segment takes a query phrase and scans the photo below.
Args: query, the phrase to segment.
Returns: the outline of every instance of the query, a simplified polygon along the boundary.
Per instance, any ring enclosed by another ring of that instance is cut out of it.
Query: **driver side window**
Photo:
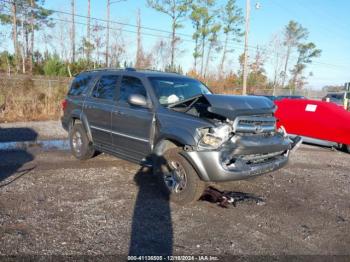
[[[120,92],[118,101],[122,103],[127,103],[128,101],[129,96],[133,94],[138,94],[147,97],[147,93],[145,88],[139,78],[127,76],[123,76],[120,88]]]

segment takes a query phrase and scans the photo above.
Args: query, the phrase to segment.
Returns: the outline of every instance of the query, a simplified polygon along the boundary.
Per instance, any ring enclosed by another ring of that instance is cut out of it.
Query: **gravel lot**
[[[84,255],[109,254],[128,254],[221,255],[350,255],[350,155],[345,153],[325,148],[303,145],[292,158],[290,164],[284,169],[252,180],[219,184],[214,186],[220,189],[252,193],[265,199],[265,205],[258,205],[253,202],[241,202],[235,207],[225,209],[210,203],[201,201],[190,207],[181,207],[168,202],[158,191],[156,179],[145,169],[125,161],[102,154],[86,162],[80,162],[74,159],[67,150],[44,150],[38,147],[32,147],[26,150],[8,151],[0,151],[0,255],[47,254]]]

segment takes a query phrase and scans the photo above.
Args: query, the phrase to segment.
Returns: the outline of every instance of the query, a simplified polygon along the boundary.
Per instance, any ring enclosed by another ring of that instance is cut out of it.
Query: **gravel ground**
[[[25,151],[0,151],[0,255],[47,254],[81,255],[116,254],[133,254],[216,255],[220,256],[235,255],[347,255],[349,260],[350,250],[350,155],[329,149],[303,145],[292,158],[290,164],[284,169],[252,180],[219,184],[214,185],[220,189],[252,193],[265,199],[265,205],[258,205],[253,202],[241,202],[235,207],[224,209],[211,203],[200,201],[190,207],[182,207],[170,203],[159,193],[156,180],[148,171],[128,162],[102,154],[88,161],[80,162],[74,159],[69,152],[56,150],[44,151],[39,148],[31,148]]]
[[[189,207],[174,205],[159,193],[157,181],[148,170],[137,165],[103,154],[84,162],[80,162],[73,158],[68,151],[32,146],[13,151],[0,151],[0,260],[3,255],[122,255],[130,254],[153,255],[163,254],[184,255],[214,255],[222,257],[233,255],[344,255],[339,261],[349,261],[350,257],[350,154],[325,148],[303,145],[292,157],[289,165],[283,169],[252,180],[217,184],[213,185],[220,189],[254,194],[266,200],[261,205],[251,201],[239,202],[236,207],[225,209],[211,203],[200,201]],[[58,139],[65,139],[67,135],[58,121],[0,124],[0,142]],[[324,257],[313,257],[316,262]],[[326,257],[326,261],[333,257]]]

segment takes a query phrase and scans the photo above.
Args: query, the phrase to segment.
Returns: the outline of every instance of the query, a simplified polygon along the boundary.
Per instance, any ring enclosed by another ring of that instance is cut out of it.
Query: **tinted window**
[[[124,76],[126,77],[123,77],[121,85],[119,101],[123,102],[127,102],[128,101],[128,97],[132,94],[137,94],[142,95],[146,97],[147,95],[146,91],[140,79],[134,77],[130,77]]]
[[[105,75],[107,76],[102,76],[94,88],[92,93],[92,97],[109,100],[114,100],[115,96],[116,86],[117,86],[118,76],[114,75]]]
[[[68,93],[68,95],[77,96],[81,95],[86,92],[87,89],[91,80],[92,80],[92,75],[84,74],[82,75],[78,75],[73,81],[71,85],[71,87]]]

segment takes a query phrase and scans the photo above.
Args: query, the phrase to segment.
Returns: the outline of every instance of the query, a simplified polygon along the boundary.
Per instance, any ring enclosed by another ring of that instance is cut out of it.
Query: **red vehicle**
[[[305,142],[329,146],[345,147],[350,154],[350,112],[339,106],[333,103],[313,100],[301,99],[284,99],[282,100],[276,100],[275,103],[278,107],[275,115],[278,120],[278,127],[283,126],[289,135],[297,135],[302,136]]]

